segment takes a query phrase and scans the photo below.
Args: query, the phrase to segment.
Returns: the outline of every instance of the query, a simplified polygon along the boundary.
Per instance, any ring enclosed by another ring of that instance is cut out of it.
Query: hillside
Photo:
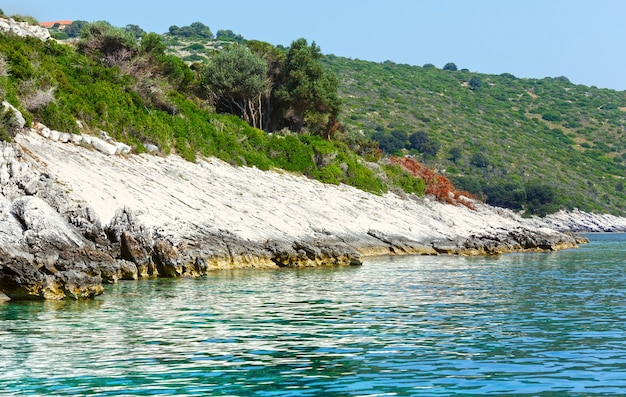
[[[530,199],[536,197],[535,208],[550,212],[558,206],[618,214],[626,214],[626,193],[623,188],[626,171],[626,93],[572,84],[564,77],[539,79],[521,79],[509,74],[489,75],[460,70],[442,70],[429,65],[422,67],[397,64],[392,62],[378,63],[327,56],[326,65],[339,76],[339,88],[344,104],[341,120],[349,134],[364,134],[381,142],[381,147],[388,152],[408,152],[427,165],[443,172],[461,188],[487,198],[489,202],[514,208],[533,204]],[[541,203],[541,193],[554,194],[554,200]]]
[[[234,117],[218,114],[231,112],[209,87],[208,67],[217,56],[234,43],[249,47],[267,62],[272,91],[265,94],[270,109],[285,106],[285,116],[294,112],[279,101],[276,85],[286,85],[282,72],[289,49],[247,40],[231,31],[219,31],[215,37],[207,26],[199,22],[183,27],[172,26],[164,35],[147,34],[133,24],[118,32],[125,53],[117,49],[95,61],[93,50],[79,42],[78,51],[63,46],[5,39],[0,51],[9,55],[11,73],[3,79],[7,99],[25,113],[28,120],[40,121],[53,128],[78,133],[100,134],[101,129],[140,153],[151,147],[163,154],[175,152],[194,162],[197,154],[216,156],[233,164],[283,168],[329,183],[346,183],[377,194],[399,189],[420,195],[437,189],[426,185],[448,180],[439,177],[420,183],[389,161],[387,155],[410,156],[447,177],[462,191],[467,191],[490,204],[542,215],[564,208],[624,215],[626,211],[624,184],[626,156],[626,93],[571,84],[566,78],[521,79],[509,74],[489,75],[459,70],[452,63],[441,69],[428,64],[423,67],[355,60],[328,55],[321,58],[326,69],[337,77],[337,93],[342,102],[335,125],[327,107],[304,109],[299,123],[287,122],[264,125],[265,134]],[[236,114],[247,120],[254,112],[249,113]],[[305,116],[312,124],[304,128]],[[250,123],[261,127],[260,110],[258,122]],[[53,36],[66,33],[53,30]],[[447,198],[447,189],[440,196]]]
[[[339,78],[339,95],[344,103],[339,118],[345,129],[334,137],[366,157],[376,153],[373,149],[378,145],[386,155],[412,155],[420,162],[450,178],[458,188],[469,192],[491,204],[542,215],[564,208],[626,215],[626,192],[623,185],[626,172],[626,93],[572,84],[564,77],[537,79],[520,79],[510,74],[490,75],[456,69],[456,65],[450,64],[443,70],[430,65],[422,67],[397,64],[391,62],[377,63],[327,55],[323,63]],[[215,51],[228,45],[229,41],[167,34],[163,35],[169,51],[190,62],[205,62]],[[243,37],[236,40],[245,44]]]
[[[165,48],[156,34],[148,34],[140,40],[104,23],[94,23],[85,40],[59,44],[53,41],[0,33],[0,97],[20,110],[27,123],[40,122],[55,130],[88,135],[105,136],[128,144],[134,153],[149,152],[160,155],[175,153],[190,161],[196,161],[197,156],[214,156],[234,165],[254,166],[263,170],[278,168],[332,184],[344,183],[378,194],[397,189],[411,193],[424,194],[424,183],[394,164],[367,164],[344,144],[338,141],[330,141],[311,133],[296,133],[283,129],[270,134],[249,125],[237,117],[216,112],[216,106],[206,91],[203,71],[188,66],[179,57],[165,53]],[[5,109],[0,130],[0,140],[10,140],[18,131],[9,111]]]

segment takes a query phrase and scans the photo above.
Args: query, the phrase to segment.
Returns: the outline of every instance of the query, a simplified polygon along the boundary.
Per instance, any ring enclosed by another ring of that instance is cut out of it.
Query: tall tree
[[[247,47],[254,53],[265,60],[268,68],[267,70],[268,88],[267,92],[263,94],[263,105],[264,107],[262,125],[262,129],[266,131],[276,130],[277,125],[277,119],[281,118],[280,112],[277,114],[273,105],[275,101],[275,91],[281,84],[281,73],[285,58],[285,52],[269,43],[255,40],[251,40],[246,42]]]
[[[205,75],[205,81],[207,86],[213,94],[218,111],[226,112],[240,116],[245,121],[254,127],[261,128],[263,117],[262,97],[268,91],[267,70],[267,65],[265,61],[246,47],[238,45],[233,45],[219,52],[207,65]]]
[[[340,100],[337,93],[338,81],[335,75],[326,72],[321,61],[322,55],[320,49],[314,42],[309,46],[305,38],[301,38],[293,42],[287,54],[282,72],[282,83],[276,92],[276,98],[283,113],[283,119],[287,127],[297,132],[302,132],[306,129],[318,134],[329,136],[332,130],[337,123],[337,118],[340,108]]]

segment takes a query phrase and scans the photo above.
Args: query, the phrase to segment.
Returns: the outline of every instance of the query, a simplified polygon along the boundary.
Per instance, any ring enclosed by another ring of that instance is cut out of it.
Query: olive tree
[[[215,100],[217,110],[237,115],[253,127],[261,128],[263,119],[262,98],[268,89],[267,72],[267,65],[265,61],[246,47],[238,45],[234,45],[223,50],[216,54],[206,66],[205,75],[205,84],[212,93]]]

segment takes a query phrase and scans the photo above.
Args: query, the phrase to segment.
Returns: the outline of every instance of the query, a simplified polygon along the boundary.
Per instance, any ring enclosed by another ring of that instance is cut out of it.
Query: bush
[[[453,71],[457,71],[458,69],[455,63],[451,62],[444,64],[443,70]]]
[[[310,175],[312,171],[317,168],[313,160],[313,151],[308,147],[304,146],[298,138],[294,136],[284,136],[273,135],[269,140],[266,150],[266,154],[273,162],[276,166],[286,170],[299,172],[306,175]]]
[[[124,29],[114,27],[105,21],[99,21],[84,26],[81,32],[81,38],[78,44],[78,50],[94,59],[98,60],[106,67],[120,66],[124,63],[130,60],[137,50],[138,44],[137,40],[133,33]]]
[[[0,104],[0,141],[11,142],[16,133],[19,129],[19,124],[12,109],[6,108]]]
[[[542,114],[542,119],[548,121],[554,122],[558,122],[562,121],[562,117],[561,116],[558,112],[554,111],[548,111]]]
[[[517,210],[521,210],[526,200],[526,192],[523,186],[515,182],[507,182],[503,181],[496,184],[489,185],[484,187],[483,191],[487,198],[486,202],[491,205]]]
[[[383,166],[386,173],[387,177],[390,182],[391,187],[396,187],[401,189],[407,193],[412,193],[422,197],[425,193],[426,189],[426,183],[421,179],[414,176],[404,168],[397,164],[388,164]]]
[[[478,152],[473,154],[470,160],[470,164],[476,167],[483,168],[487,167],[489,165],[489,161],[486,155],[482,152]]]
[[[25,22],[33,26],[39,26],[39,21],[35,18],[31,16],[15,14],[10,17],[17,22]]]

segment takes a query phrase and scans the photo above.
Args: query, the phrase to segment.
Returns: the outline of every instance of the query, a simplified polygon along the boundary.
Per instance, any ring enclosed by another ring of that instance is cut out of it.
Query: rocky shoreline
[[[283,267],[338,265],[360,265],[364,257],[378,255],[436,254],[488,255],[519,251],[556,250],[574,247],[580,242],[567,231],[626,231],[625,219],[584,213],[559,214],[547,219],[523,219],[514,213],[476,203],[476,210],[439,203],[435,200],[391,193],[377,196],[346,186],[327,185],[278,170],[266,172],[246,167],[236,168],[215,159],[203,159],[193,164],[176,156],[132,155],[127,145],[114,142],[104,132],[99,137],[55,131],[39,124],[19,134],[11,144],[0,142],[0,300],[4,294],[14,300],[56,299],[88,299],[103,293],[106,283],[152,277],[195,277],[220,269],[245,268],[269,269]],[[0,17],[0,31],[48,40],[48,30]],[[4,101],[3,106],[14,111],[23,128],[25,121],[12,105]]]
[[[328,185],[280,171],[261,171],[255,168],[233,167],[215,159],[204,159],[192,164],[176,156],[133,155],[123,150],[110,150],[116,143],[86,145],[85,141],[98,142],[101,138],[65,139],[63,134],[38,126],[18,135],[12,144],[0,143],[0,290],[12,299],[87,299],[103,293],[105,284],[151,277],[197,277],[219,269],[289,267],[361,264],[364,257],[376,255],[437,254],[488,255],[519,251],[556,250],[575,247],[580,241],[538,219],[525,220],[511,212],[476,203],[476,210],[443,204],[428,198],[402,197],[392,193],[381,196],[369,194],[347,186]]]

